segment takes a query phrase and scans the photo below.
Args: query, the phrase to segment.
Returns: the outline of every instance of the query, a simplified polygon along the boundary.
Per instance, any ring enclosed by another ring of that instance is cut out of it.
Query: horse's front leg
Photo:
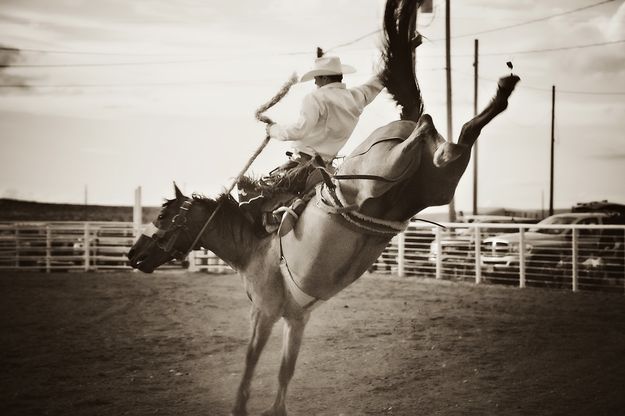
[[[269,316],[263,313],[257,307],[253,306],[251,314],[251,324],[252,334],[248,345],[244,373],[238,389],[233,409],[231,413],[232,416],[242,416],[247,415],[247,404],[250,394],[250,387],[255,368],[261,353],[271,333],[273,326],[277,320],[277,317]]]
[[[279,374],[279,386],[276,398],[272,407],[261,415],[266,416],[287,416],[285,401],[288,385],[294,373],[296,363],[303,337],[304,330],[310,314],[306,313],[303,317],[297,319],[285,318],[285,322],[283,334],[283,344],[281,364]]]

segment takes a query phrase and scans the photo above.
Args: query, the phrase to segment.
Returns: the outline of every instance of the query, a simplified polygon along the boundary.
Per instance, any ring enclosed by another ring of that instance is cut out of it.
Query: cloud
[[[605,35],[608,40],[617,40],[625,38],[625,1],[608,22],[605,26],[604,31]]]

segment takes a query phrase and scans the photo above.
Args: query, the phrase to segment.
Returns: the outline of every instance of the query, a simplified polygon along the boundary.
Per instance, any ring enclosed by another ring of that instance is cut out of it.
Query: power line
[[[121,62],[97,63],[56,64],[22,64],[0,65],[0,68],[4,67],[19,68],[59,68],[82,67],[103,67],[126,66],[163,65],[197,63],[212,62],[224,59],[218,57],[212,58],[190,60],[168,61]],[[560,51],[605,46],[622,43],[624,43],[625,39],[620,39],[615,41],[599,42],[588,44],[574,45],[558,47],[539,49],[521,50],[509,52],[501,52],[481,53],[480,56],[506,56]],[[453,54],[454,57],[473,57],[473,54]],[[422,57],[438,57],[443,55],[422,55]],[[235,58],[240,60],[240,57]]]
[[[531,24],[574,13],[596,7],[615,1],[616,0],[603,0],[603,1],[564,12],[558,13],[527,21],[509,25],[466,34],[458,35],[450,37],[453,39],[463,38],[483,34],[490,33],[502,30],[505,30]],[[430,39],[431,42],[434,42],[444,40],[442,37],[438,39]]]
[[[0,51],[14,51],[36,53],[79,55],[123,56],[192,56],[195,54],[162,54],[111,52],[77,51],[57,50],[52,50],[28,48],[17,48],[0,46]],[[551,19],[552,18],[570,14],[592,8],[615,1],[616,0],[603,0],[603,1],[564,12],[554,14],[531,20],[510,25],[467,34],[452,36],[453,39],[466,37],[508,29]],[[383,29],[376,29],[349,41],[339,44],[325,50],[330,51],[352,45],[366,38],[381,32]],[[278,53],[275,55],[307,55],[313,53],[309,51],[291,52]],[[431,42],[436,42],[444,39],[441,38],[434,39],[424,38]],[[127,64],[124,63],[115,65],[131,65]]]
[[[451,39],[456,39],[494,32],[522,26],[548,20],[553,18],[575,13],[581,11],[596,7],[615,1],[616,0],[603,0],[603,1],[564,12],[554,14],[518,23],[481,31],[460,35],[452,36]],[[351,45],[360,41],[366,38],[382,32],[382,29],[378,29],[358,37],[351,41],[340,44],[326,50],[329,51]],[[444,40],[444,38],[431,39],[424,37],[427,41],[434,42]]]
[[[525,54],[540,53],[562,51],[566,50],[579,49],[603,46],[617,44],[625,42],[625,38],[613,41],[601,42],[587,44],[566,46],[549,48],[539,49],[523,50],[508,52],[503,52],[481,53],[479,57],[486,56],[504,56]],[[461,57],[473,57],[473,54],[457,54],[452,56]]]
[[[382,30],[383,29],[378,29],[373,31],[359,37],[351,41],[339,44],[328,49],[325,51],[327,52],[340,48],[354,44],[366,38],[381,32]]]
[[[586,95],[609,96],[618,96],[625,95],[625,91],[591,91],[569,90],[565,90],[558,88],[558,93],[568,94],[575,95]],[[527,85],[520,83],[517,88],[526,89],[544,92],[551,92],[551,88],[545,88]],[[494,79],[480,76],[479,79],[496,83],[499,81]]]

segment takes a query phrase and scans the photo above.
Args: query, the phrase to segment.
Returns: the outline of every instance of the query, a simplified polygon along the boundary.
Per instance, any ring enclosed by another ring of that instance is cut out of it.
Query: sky
[[[48,202],[133,205],[135,188],[141,187],[143,205],[156,205],[173,196],[172,181],[186,191],[212,196],[227,188],[264,138],[264,125],[255,120],[253,112],[273,95],[294,71],[302,75],[312,64],[317,45],[359,70],[344,78],[348,86],[362,83],[374,73],[379,57],[379,38],[384,2],[380,0],[238,0],[229,2],[206,0],[2,0],[0,10],[0,197]],[[451,4],[451,60],[453,103],[453,137],[455,141],[462,125],[473,116],[473,70],[474,38],[479,40],[478,107],[483,108],[494,94],[498,77],[510,74],[505,62],[511,61],[522,80],[510,101],[509,109],[485,128],[479,140],[478,206],[535,209],[549,207],[551,88],[555,86],[554,208],[567,208],[578,202],[604,199],[625,204],[625,4],[623,0],[467,0]],[[433,13],[419,14],[418,29],[426,39],[417,52],[417,74],[428,113],[446,138],[445,29],[445,1],[435,0]],[[376,128],[398,118],[398,111],[385,91],[364,112],[359,125],[341,154],[345,155]],[[314,88],[312,82],[296,84],[285,98],[267,113],[278,122],[295,121],[303,96]],[[288,144],[271,142],[249,170],[257,176],[284,162]],[[455,199],[456,209],[470,211],[473,203],[473,164],[459,183]]]

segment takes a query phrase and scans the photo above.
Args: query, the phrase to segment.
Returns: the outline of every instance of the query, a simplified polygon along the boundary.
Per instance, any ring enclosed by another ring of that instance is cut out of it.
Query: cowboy
[[[313,156],[317,153],[327,164],[332,161],[347,141],[357,124],[365,106],[371,103],[384,87],[376,75],[363,85],[348,89],[342,81],[343,75],[356,72],[354,68],[348,65],[343,65],[338,57],[332,56],[322,56],[315,60],[313,68],[302,76],[300,82],[305,82],[314,79],[318,88],[304,98],[298,120],[291,124],[268,124],[267,129],[268,135],[273,139],[284,141],[292,141],[296,156],[304,155]]]
[[[263,181],[270,184],[279,182],[286,177],[291,192],[301,194],[310,187],[309,175],[313,169],[310,163],[304,168],[288,177],[295,168],[313,160],[325,166],[330,166],[335,157],[348,140],[356,126],[365,107],[373,101],[384,87],[377,75],[360,86],[349,88],[343,83],[343,75],[357,72],[352,66],[342,64],[338,56],[321,56],[316,59],[312,68],[301,77],[300,82],[306,82],[314,79],[318,88],[304,97],[299,117],[293,124],[279,124],[275,123],[267,125],[267,135],[274,140],[293,142],[293,152],[288,152],[290,160],[270,173]],[[257,200],[245,206],[249,211],[254,210],[261,201]],[[273,229],[272,224],[267,224],[267,217],[263,219],[267,230]]]

